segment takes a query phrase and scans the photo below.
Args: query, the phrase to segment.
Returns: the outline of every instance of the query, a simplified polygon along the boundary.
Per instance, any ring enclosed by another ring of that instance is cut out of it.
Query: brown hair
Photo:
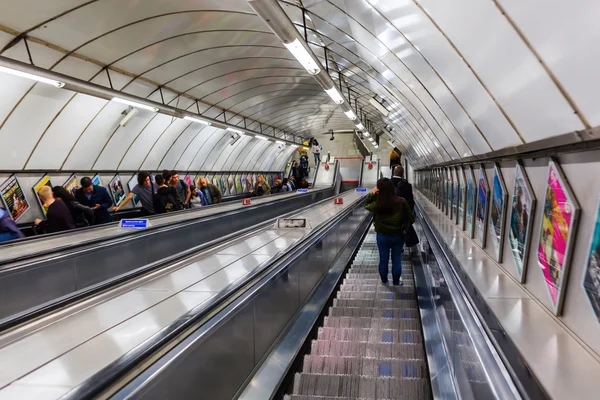
[[[382,178],[377,181],[377,186],[378,190],[376,204],[376,212],[383,215],[389,215],[394,213],[402,205],[400,198],[396,195],[394,186],[392,181],[388,178]]]

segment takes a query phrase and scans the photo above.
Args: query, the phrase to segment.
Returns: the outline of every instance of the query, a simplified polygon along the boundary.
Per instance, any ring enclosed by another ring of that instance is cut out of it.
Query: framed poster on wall
[[[541,219],[540,236],[537,253],[539,266],[543,274],[547,289],[554,312],[559,315],[563,304],[565,284],[568,276],[572,245],[574,241],[579,214],[579,206],[567,183],[557,162],[550,160],[549,165],[547,186]]]
[[[489,223],[489,227],[492,231],[492,242],[497,262],[502,263],[503,249],[505,235],[504,223],[506,214],[507,194],[506,188],[501,170],[498,164],[494,164],[494,175],[492,188],[490,205],[491,209]]]
[[[47,215],[48,207],[45,203],[39,196],[39,192],[42,187],[47,186],[51,188],[52,188],[52,184],[49,175],[46,175],[40,179],[33,187],[33,190],[35,194],[37,200],[43,212],[44,216]]]
[[[6,210],[10,213],[11,218],[16,222],[29,210],[30,206],[22,189],[23,188],[16,175],[11,175],[0,187],[0,194]]]
[[[453,217],[452,210],[453,182],[453,169],[451,168],[447,168],[446,170],[447,182],[447,189],[446,210],[446,214],[451,220]]]
[[[247,184],[247,192],[252,192],[250,191],[254,190],[255,184],[254,186],[253,178],[251,173],[248,173],[246,178]]]
[[[466,223],[467,231],[470,237],[474,239],[475,215],[476,189],[476,184],[475,180],[474,173],[472,166],[468,166],[466,171],[467,177],[467,187],[466,210]]]
[[[465,178],[465,174],[463,169],[460,165],[456,170],[457,172],[459,185],[458,196],[458,215],[457,222],[461,230],[465,230],[466,212],[466,207],[467,191]]]
[[[116,174],[114,178],[110,181],[109,186],[114,205],[119,206],[124,200],[126,196],[124,188],[119,174]]]
[[[96,186],[102,186],[101,180],[99,175],[97,173],[92,180],[92,184]]]
[[[535,213],[536,199],[528,179],[524,168],[520,162],[517,162],[515,173],[515,181],[511,207],[511,214],[509,230],[509,241],[518,276],[521,283],[525,281],[527,263],[529,252],[533,222],[533,217]]]
[[[71,193],[74,197],[76,192],[79,188],[79,182],[77,177],[74,173],[62,186],[70,193]]]
[[[483,249],[486,245],[486,240],[489,205],[489,187],[484,166],[482,164],[479,169],[479,174],[477,182],[477,199],[475,221],[475,239]]]
[[[135,175],[129,180],[128,184],[128,188],[130,192],[131,192],[133,188],[137,185],[137,175]],[[141,206],[141,202],[140,202],[138,197],[135,193],[132,199],[133,205],[135,207],[139,207]]]
[[[235,185],[235,178],[233,174],[229,174],[227,177],[227,185],[230,196],[236,194]]]
[[[582,285],[585,294],[589,301],[596,318],[600,323],[600,203],[599,201],[597,208],[595,219],[595,226],[590,245],[586,267],[582,281]]]
[[[458,208],[459,190],[458,167],[454,167],[452,170],[452,189],[451,212],[452,216],[451,219],[458,225]]]

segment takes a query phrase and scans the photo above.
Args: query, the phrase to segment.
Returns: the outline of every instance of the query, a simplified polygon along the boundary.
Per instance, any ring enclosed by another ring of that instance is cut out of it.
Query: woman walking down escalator
[[[383,284],[388,284],[388,265],[391,251],[393,285],[402,285],[402,269],[401,260],[405,238],[405,233],[410,225],[416,220],[407,202],[402,198],[396,196],[394,186],[391,180],[386,177],[377,181],[377,187],[373,189],[372,193],[368,194],[365,203],[365,208],[374,213],[374,227],[377,234],[376,238],[380,258],[379,263],[379,272]]]

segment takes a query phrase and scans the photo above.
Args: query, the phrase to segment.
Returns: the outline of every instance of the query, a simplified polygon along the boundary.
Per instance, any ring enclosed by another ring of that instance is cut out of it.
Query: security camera
[[[139,111],[138,109],[131,107],[130,107],[121,114],[126,114],[123,118],[119,123],[120,127],[125,127],[135,116]]]
[[[230,145],[234,145],[240,138],[242,136],[235,133],[232,133],[231,135],[232,143],[231,141]]]
[[[334,136],[333,130],[330,130],[331,136],[330,141],[333,141],[335,139]]]

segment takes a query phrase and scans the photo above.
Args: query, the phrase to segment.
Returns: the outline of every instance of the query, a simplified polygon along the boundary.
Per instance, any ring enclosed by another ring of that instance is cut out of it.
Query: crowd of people
[[[219,188],[204,178],[198,179],[198,186],[187,184],[176,171],[166,170],[152,177],[148,171],[138,172],[137,183],[119,205],[113,207],[113,201],[107,189],[98,185],[94,185],[90,177],[81,178],[80,187],[73,194],[61,186],[50,187],[45,185],[38,193],[40,198],[48,207],[45,219],[37,218],[34,222],[34,231],[39,234],[52,233],[107,223],[113,221],[109,211],[117,212],[135,198],[141,203],[140,217],[202,207],[220,203],[223,197]],[[290,192],[300,188],[309,188],[304,175],[298,181],[293,174],[289,179],[277,179],[271,188],[262,175],[258,176],[256,185],[250,194],[252,196],[264,196],[269,194]],[[17,239],[24,236],[6,210],[0,207],[0,242]]]

